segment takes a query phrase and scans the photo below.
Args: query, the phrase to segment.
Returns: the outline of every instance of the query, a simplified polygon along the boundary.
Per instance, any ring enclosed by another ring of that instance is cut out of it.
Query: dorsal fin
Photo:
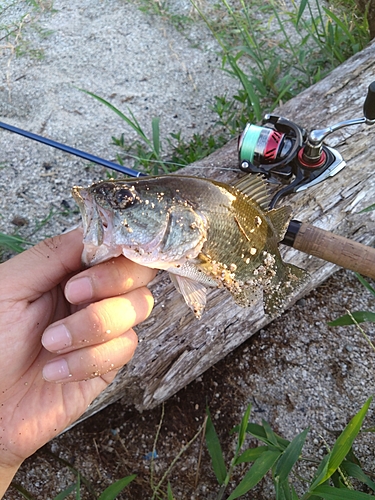
[[[277,235],[278,235],[279,241],[283,240],[291,215],[292,211],[291,207],[286,205],[279,208],[270,210],[267,214]]]
[[[264,179],[261,175],[247,174],[232,184],[232,186],[248,196],[253,200],[259,204],[263,210],[269,209],[271,198],[267,185]]]

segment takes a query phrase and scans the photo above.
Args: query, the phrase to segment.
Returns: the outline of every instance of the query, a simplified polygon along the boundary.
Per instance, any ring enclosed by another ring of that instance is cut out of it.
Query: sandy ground
[[[21,57],[14,57],[9,47],[3,47],[1,55],[0,110],[1,120],[110,159],[116,155],[109,138],[122,132],[131,140],[135,137],[117,116],[76,88],[85,88],[109,100],[124,111],[128,105],[148,132],[152,117],[160,116],[163,136],[181,130],[186,138],[211,129],[216,117],[210,109],[214,95],[235,92],[235,83],[221,70],[214,44],[202,26],[192,27],[193,45],[165,19],[142,12],[133,4],[120,0],[104,0],[100,2],[55,0],[53,10],[39,14],[38,25],[53,32],[43,39],[37,29],[24,32],[27,40],[44,55],[41,59],[32,58],[27,50]],[[327,328],[328,321],[350,310],[371,309],[374,303],[350,272],[340,272],[235,351],[166,403],[155,463],[155,484],[159,481],[173,459],[197,431],[204,418],[206,404],[210,407],[229,463],[234,447],[229,431],[241,418],[248,403],[253,405],[252,421],[267,420],[275,431],[289,439],[310,425],[306,455],[318,457],[324,453],[326,440],[329,444],[374,391],[373,373],[374,353],[356,328]],[[75,480],[67,464],[74,466],[92,485],[82,487],[82,498],[90,499],[114,481],[128,474],[137,474],[136,481],[117,498],[132,499],[151,498],[149,457],[160,418],[161,408],[139,414],[118,402],[54,440],[24,464],[15,480],[39,499],[50,499]],[[0,131],[0,160],[2,180],[0,184],[0,231],[12,233],[21,217],[26,224],[18,229],[20,234],[35,241],[63,230],[78,220],[70,193],[72,184],[88,184],[105,176],[104,169],[6,132]],[[218,490],[208,457],[199,437],[177,463],[169,477],[175,497],[185,499],[214,499]],[[354,448],[367,470],[374,470],[374,439],[371,434],[364,434]],[[264,481],[246,498],[267,499],[274,497],[269,482]],[[11,487],[4,498],[11,500],[22,499],[21,495]],[[31,234],[53,209],[55,214],[40,230]],[[371,409],[365,426],[374,425],[374,415]],[[179,4],[180,12],[188,13],[188,5]],[[8,11],[2,16],[18,15],[17,11]],[[243,471],[242,467],[233,480],[237,482]],[[366,326],[366,331],[373,336],[373,328]]]

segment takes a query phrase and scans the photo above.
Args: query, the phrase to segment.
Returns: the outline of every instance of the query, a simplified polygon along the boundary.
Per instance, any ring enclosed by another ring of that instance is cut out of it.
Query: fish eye
[[[134,189],[132,190],[125,188],[119,188],[121,189],[116,189],[113,193],[112,197],[108,200],[113,208],[125,209],[133,205],[136,201],[136,193]]]

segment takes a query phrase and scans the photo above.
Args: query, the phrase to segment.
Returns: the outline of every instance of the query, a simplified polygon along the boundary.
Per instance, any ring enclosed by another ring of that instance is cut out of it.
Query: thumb
[[[5,262],[0,265],[0,284],[7,284],[8,296],[9,299],[20,300],[26,299],[30,301],[36,300],[41,294],[50,290],[60,283],[65,277],[76,271],[82,270],[81,257],[83,248],[82,237],[82,229],[78,228],[74,230],[45,240],[31,248]]]

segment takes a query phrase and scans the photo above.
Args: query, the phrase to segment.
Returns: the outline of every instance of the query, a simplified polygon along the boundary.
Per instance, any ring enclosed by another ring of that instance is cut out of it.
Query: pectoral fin
[[[170,277],[172,282],[175,286],[177,290],[184,298],[186,303],[192,310],[197,319],[200,319],[206,304],[206,295],[207,291],[205,286],[198,282],[189,278],[170,273]]]

